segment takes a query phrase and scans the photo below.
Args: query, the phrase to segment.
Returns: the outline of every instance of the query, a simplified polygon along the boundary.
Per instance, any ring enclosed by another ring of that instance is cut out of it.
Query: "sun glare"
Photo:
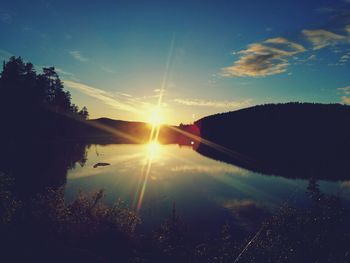
[[[159,157],[160,148],[161,148],[158,142],[157,141],[153,141],[151,142],[147,145],[148,149],[147,153],[148,159],[155,159],[158,155]]]
[[[161,112],[158,106],[151,111],[148,119],[148,123],[153,127],[157,127],[157,126],[161,125],[162,121],[163,121],[163,117]]]

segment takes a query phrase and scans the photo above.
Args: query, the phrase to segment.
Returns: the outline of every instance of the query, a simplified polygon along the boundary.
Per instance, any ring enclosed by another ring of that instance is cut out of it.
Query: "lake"
[[[208,237],[213,233],[217,233],[226,221],[233,223],[241,233],[256,231],[259,227],[261,222],[282,206],[289,205],[299,207],[307,207],[310,201],[307,192],[310,185],[315,184],[314,180],[293,179],[257,173],[223,162],[211,159],[200,154],[188,146],[170,145],[149,145],[112,144],[108,145],[92,145],[87,148],[86,161],[83,166],[77,163],[74,167],[68,170],[65,195],[67,201],[73,200],[79,190],[86,192],[91,192],[101,188],[105,190],[105,200],[111,203],[119,198],[123,200],[129,205],[138,210],[143,222],[139,228],[144,231],[153,231],[171,214],[174,206],[177,213],[197,236]],[[327,194],[333,194],[340,197],[348,207],[350,203],[350,181],[337,182],[325,181],[316,181],[321,192]],[[111,165],[94,167],[96,163],[107,163]]]

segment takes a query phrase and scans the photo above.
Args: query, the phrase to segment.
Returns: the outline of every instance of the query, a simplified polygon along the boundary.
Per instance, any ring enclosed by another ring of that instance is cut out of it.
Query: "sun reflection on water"
[[[141,173],[141,178],[140,183],[138,189],[135,194],[136,209],[137,213],[141,208],[148,181],[150,176],[152,164],[160,155],[160,151],[161,147],[158,142],[158,138],[161,126],[161,116],[159,108],[159,104],[152,113],[150,117],[149,122],[152,128],[150,134],[149,142],[147,145],[145,157],[146,161]]]
[[[161,148],[160,144],[156,141],[151,141],[147,146],[147,159],[155,160],[158,156],[159,158]]]

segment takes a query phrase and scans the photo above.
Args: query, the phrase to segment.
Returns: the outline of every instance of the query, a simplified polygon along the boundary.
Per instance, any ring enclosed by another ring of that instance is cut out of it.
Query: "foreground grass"
[[[285,206],[263,223],[258,231],[248,234],[245,239],[236,239],[236,230],[229,221],[222,226],[222,231],[213,239],[193,242],[189,234],[190,226],[186,225],[176,213],[175,206],[172,213],[152,235],[145,236],[137,232],[137,226],[142,222],[136,213],[119,200],[109,206],[103,203],[104,192],[100,190],[88,195],[80,193],[72,203],[65,203],[63,188],[49,189],[42,193],[24,200],[16,197],[11,190],[12,180],[1,173],[0,178],[0,218],[1,262],[275,262],[350,262],[350,252],[349,210],[343,207],[338,198],[324,195],[319,191],[316,183],[310,185],[308,192],[312,205],[306,209],[298,209]]]

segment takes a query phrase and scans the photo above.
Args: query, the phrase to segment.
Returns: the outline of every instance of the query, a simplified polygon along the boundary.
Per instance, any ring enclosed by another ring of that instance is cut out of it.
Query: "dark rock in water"
[[[97,164],[93,165],[93,168],[96,168],[100,166],[107,166],[111,164],[109,163],[105,163],[99,162],[101,163],[95,163]]]

